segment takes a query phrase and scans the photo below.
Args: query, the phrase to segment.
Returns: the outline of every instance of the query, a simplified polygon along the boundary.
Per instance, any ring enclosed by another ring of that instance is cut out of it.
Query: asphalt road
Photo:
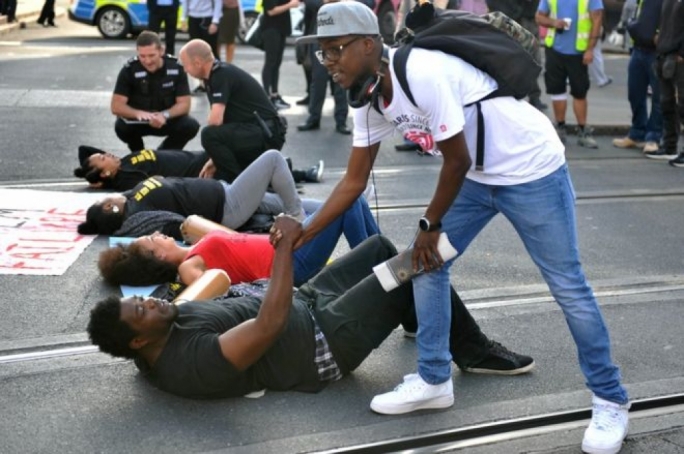
[[[98,353],[7,363],[1,360],[9,355],[68,346],[87,345],[84,329],[90,309],[96,301],[116,290],[101,283],[93,263],[107,241],[98,237],[62,277],[0,276],[0,407],[5,418],[0,428],[0,452],[204,452],[269,453],[318,451],[513,418],[589,407],[590,397],[576,363],[574,347],[562,317],[512,228],[501,218],[495,219],[452,269],[452,280],[486,333],[511,348],[535,356],[538,366],[530,375],[513,378],[474,376],[454,372],[456,403],[450,410],[388,418],[371,413],[367,406],[373,395],[390,389],[414,368],[415,349],[398,331],[352,375],[319,394],[267,393],[265,398],[194,402],[163,394],[144,383],[130,362],[114,360]],[[578,149],[571,140],[566,152],[578,198],[577,219],[582,261],[597,294],[612,335],[614,355],[633,400],[684,392],[684,342],[681,325],[684,315],[684,238],[681,234],[684,171],[644,158],[639,151],[613,149],[609,137],[599,137],[599,150]],[[72,176],[78,145],[89,144],[124,154],[125,150],[114,134],[108,100],[119,68],[135,51],[133,42],[100,40],[95,29],[61,20],[57,30],[32,27],[5,35],[0,43],[0,187],[30,187],[57,191],[85,189]],[[380,228],[402,249],[410,243],[418,218],[434,189],[439,160],[395,151],[391,140],[382,146],[375,170]],[[305,107],[294,107],[284,112],[292,126],[283,153],[293,158],[295,166],[303,167],[323,158],[327,166],[324,183],[304,185],[304,196],[324,199],[344,171],[351,139],[333,132],[332,104],[327,104],[321,131],[300,133],[293,127],[306,119]],[[620,125],[629,115],[625,98],[626,56],[608,57],[607,70],[616,79],[613,85],[590,95],[592,123]],[[656,444],[648,452],[684,452],[681,433],[666,437],[652,433],[684,426],[680,412],[672,411],[670,416],[635,418],[626,452],[643,452],[641,439]],[[469,452],[579,452],[582,429],[574,427],[549,435],[530,436],[511,442],[464,449]],[[288,47],[281,74],[281,91],[287,101],[299,99],[305,91],[302,69],[295,65],[293,49]],[[240,46],[235,63],[260,78],[262,53]],[[193,112],[203,123],[209,108],[205,98],[193,98]],[[186,148],[200,149],[198,138]],[[347,248],[341,243],[337,255]]]

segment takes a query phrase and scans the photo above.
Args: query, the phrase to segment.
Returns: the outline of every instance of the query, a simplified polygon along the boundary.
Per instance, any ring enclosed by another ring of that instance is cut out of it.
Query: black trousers
[[[262,71],[262,83],[265,90],[269,96],[279,92],[279,73],[283,58],[286,42],[286,36],[277,29],[273,28],[267,28],[262,31],[265,55],[264,60],[264,65]]]
[[[188,32],[190,39],[200,39],[208,43],[211,47],[214,58],[219,58],[218,45],[217,43],[218,39],[218,33],[210,34],[208,30],[211,24],[212,17],[197,18],[193,17],[188,17]]]
[[[316,44],[311,44],[309,51],[311,55],[312,65],[311,71],[312,75],[312,79],[309,94],[310,98],[308,107],[309,113],[308,123],[320,122],[323,107],[327,93],[328,86],[331,85],[333,95],[335,104],[334,111],[334,118],[337,125],[346,125],[348,110],[346,91],[336,83],[332,81],[331,77],[328,73],[327,69],[321,64],[315,56],[315,52],[321,48]]]
[[[12,22],[16,20],[16,16],[17,0],[4,0],[3,4],[3,8],[1,13],[6,15],[8,22]]]
[[[673,77],[669,79],[663,79],[662,74],[663,57],[659,57],[656,63],[656,73],[658,74],[660,85],[660,98],[663,120],[663,146],[665,150],[677,152],[677,148],[682,126],[684,123],[684,63],[677,63],[675,73]]]
[[[263,153],[267,150],[272,149],[280,150],[284,143],[284,136],[273,122],[267,123],[274,135],[270,140],[260,125],[249,123],[229,123],[221,125],[204,127],[201,132],[201,141],[202,147],[210,157],[216,167],[216,173],[214,178],[232,183],[239,174]]]
[[[41,13],[37,21],[42,24],[48,23],[49,24],[54,24],[55,12],[54,10],[55,0],[45,0]]]
[[[372,271],[372,267],[397,254],[396,248],[387,238],[377,235],[368,239],[347,254],[328,265],[316,276],[301,287],[295,297],[305,301],[312,306],[315,317],[327,339],[333,354],[343,374],[350,373],[401,324],[412,327],[417,326],[412,285],[408,283],[390,292],[385,292]],[[488,351],[488,340],[452,287],[451,300],[452,311],[450,349],[454,362],[462,369],[483,360]]]
[[[166,137],[162,143],[156,148],[161,149],[175,149],[180,150],[184,148],[186,144],[196,136],[199,129],[199,123],[192,116],[186,115],[185,116],[175,117],[168,120],[165,126],[158,129],[145,124],[128,124],[118,117],[115,123],[115,132],[118,138],[127,144],[128,148],[132,151],[138,151],[145,148],[143,140],[143,137],[150,136]]]
[[[148,5],[149,17],[148,26],[150,30],[159,34],[161,30],[161,24],[164,23],[164,29],[165,53],[168,54],[175,55],[175,39],[177,31],[178,13],[178,6],[159,6],[149,7]]]

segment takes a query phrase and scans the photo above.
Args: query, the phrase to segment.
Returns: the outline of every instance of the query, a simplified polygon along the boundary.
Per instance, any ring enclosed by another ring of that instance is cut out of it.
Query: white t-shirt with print
[[[477,111],[475,105],[464,107],[483,98],[497,88],[497,82],[485,73],[457,57],[437,51],[414,48],[410,53],[407,64],[407,79],[418,107],[406,96],[392,70],[393,100],[387,107],[380,96],[379,103],[383,116],[370,105],[354,110],[354,146],[363,147],[377,143],[397,130],[406,138],[419,144],[426,152],[437,148],[437,142],[450,138],[463,130],[472,161],[472,166],[466,178],[485,184],[496,185],[521,184],[539,179],[557,170],[565,161],[564,148],[550,120],[527,102],[510,97],[497,97],[481,103],[485,126],[484,171],[475,171],[477,132]],[[390,69],[396,49],[390,51]]]

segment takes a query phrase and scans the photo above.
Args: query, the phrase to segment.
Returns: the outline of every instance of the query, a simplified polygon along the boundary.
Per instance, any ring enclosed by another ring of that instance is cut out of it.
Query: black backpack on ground
[[[500,96],[512,96],[519,100],[525,97],[536,87],[536,81],[541,71],[541,66],[535,58],[539,43],[535,37],[514,21],[501,13],[492,13],[482,16],[463,11],[445,10],[435,9],[431,3],[426,2],[413,8],[406,18],[407,29],[400,30],[395,37],[395,47],[398,47],[393,60],[393,71],[397,78],[402,89],[412,103],[416,104],[406,77],[406,65],[409,54],[414,47],[439,51],[456,56],[486,73],[496,80],[498,89],[476,102],[478,123],[476,159],[476,170],[484,170],[484,120],[481,110],[480,102]]]

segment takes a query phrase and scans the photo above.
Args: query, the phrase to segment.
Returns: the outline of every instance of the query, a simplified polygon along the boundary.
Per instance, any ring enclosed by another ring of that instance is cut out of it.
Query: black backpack
[[[414,47],[432,50],[438,50],[458,57],[489,75],[496,80],[499,88],[482,99],[471,104],[476,104],[478,125],[476,159],[476,170],[484,170],[484,120],[481,110],[480,102],[497,97],[510,96],[521,99],[527,96],[536,86],[536,81],[541,71],[541,65],[536,59],[539,44],[536,37],[514,21],[501,13],[492,13],[482,16],[463,11],[445,10],[435,9],[432,4],[427,2],[416,7],[406,16],[406,24],[409,29],[400,29],[395,38],[395,47],[398,47],[393,60],[393,71],[397,78],[402,89],[412,103],[416,104],[406,77],[406,65],[409,54]]]

